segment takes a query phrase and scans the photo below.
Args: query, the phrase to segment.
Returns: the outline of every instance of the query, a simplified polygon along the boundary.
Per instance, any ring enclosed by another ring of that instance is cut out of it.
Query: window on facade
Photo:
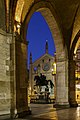
[[[38,67],[40,67],[40,64],[38,64]]]
[[[37,70],[37,67],[34,67],[34,72],[38,71]]]
[[[44,59],[42,61],[44,64]]]
[[[50,63],[50,58],[49,61]]]

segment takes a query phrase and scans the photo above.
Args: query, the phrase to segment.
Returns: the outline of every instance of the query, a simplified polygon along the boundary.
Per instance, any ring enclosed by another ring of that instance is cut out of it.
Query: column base
[[[69,103],[56,103],[52,105],[54,106],[52,107],[59,108],[69,108],[70,107]]]
[[[31,115],[31,111],[29,109],[28,111],[24,111],[20,113],[18,113],[18,118],[22,118],[28,116],[26,115]]]
[[[78,107],[78,103],[75,101],[70,101],[70,107]]]
[[[31,109],[30,108],[29,106],[28,109],[29,110],[24,110],[14,113],[16,112],[11,111],[11,115],[10,118],[13,119],[18,118],[22,118],[26,116],[27,115],[31,115],[32,113]]]
[[[28,116],[26,115],[31,115],[32,114],[32,110],[31,112],[30,108],[29,106],[27,111],[24,111],[17,113],[18,118],[22,118]]]

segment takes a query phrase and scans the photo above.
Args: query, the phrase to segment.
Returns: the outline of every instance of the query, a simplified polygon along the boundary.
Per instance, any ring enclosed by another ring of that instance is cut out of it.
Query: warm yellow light
[[[53,68],[52,71],[53,73]]]
[[[20,24],[17,24],[17,28],[20,28]]]
[[[78,48],[78,47],[80,44],[80,38],[79,36],[78,42],[77,42],[75,47],[74,54],[76,54],[76,52]]]
[[[21,16],[24,4],[24,0],[18,0],[16,9],[15,16],[15,20],[19,22],[20,22],[21,18]]]
[[[29,87],[29,90],[31,90],[31,87]]]
[[[53,76],[55,73],[56,75],[56,63],[54,61],[52,71]]]
[[[80,72],[77,72],[76,70],[75,75],[76,78],[80,78]]]
[[[76,88],[80,88],[80,84],[76,84]]]

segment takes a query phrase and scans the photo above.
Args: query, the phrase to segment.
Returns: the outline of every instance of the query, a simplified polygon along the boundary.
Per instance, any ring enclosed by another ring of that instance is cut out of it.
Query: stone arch
[[[33,5],[29,11],[29,13],[27,14],[23,24],[23,29],[21,30],[25,33],[23,33],[24,37],[25,40],[27,38],[25,38],[28,25],[28,23],[32,15],[35,11],[40,11],[41,13],[44,17],[47,22],[52,33],[53,39],[54,37],[54,41],[56,48],[56,59],[57,67],[56,88],[57,89],[56,92],[56,106],[58,105],[62,105],[69,106],[68,99],[68,59],[67,59],[68,57],[66,45],[64,45],[64,42],[60,27],[59,21],[60,19],[56,17],[56,13],[55,10],[51,10],[53,9],[53,6],[48,2],[40,2],[38,3]]]
[[[73,57],[75,48],[80,36],[80,29],[75,36],[75,37],[73,41],[72,46],[70,52],[70,57],[72,58]]]
[[[50,29],[55,42],[56,48],[57,51],[59,47],[58,48],[58,44],[60,46],[61,45],[60,49],[61,48],[60,52],[61,51],[64,51],[62,50],[66,51],[66,56],[64,57],[67,57],[67,52],[66,45],[64,45],[64,41],[63,36],[61,30],[62,30],[60,20],[61,19],[57,16],[59,15],[56,15],[55,7],[50,4],[49,2],[45,2],[41,1],[42,2],[38,2],[35,4],[33,4],[25,18],[24,22],[22,24],[22,28],[21,29],[23,30],[21,30],[25,41],[26,39],[26,33],[28,25],[28,23],[32,15],[35,11],[37,11],[41,12],[42,15],[45,19]],[[61,56],[61,52],[60,55],[58,53],[58,56],[62,57]],[[63,56],[63,53],[62,54]]]
[[[74,22],[72,35],[70,48],[71,49],[74,43],[73,43],[76,38],[75,39],[75,35],[77,38],[77,34],[79,34],[80,28],[80,7],[77,8],[79,9],[77,9]]]
[[[72,107],[76,107],[77,105],[75,94],[75,63],[76,65],[75,60],[75,55],[74,50],[75,50],[77,46],[77,42],[78,43],[80,39],[79,40],[80,34],[80,30],[79,30],[74,39],[72,45],[70,52],[69,61],[69,98],[70,104]]]

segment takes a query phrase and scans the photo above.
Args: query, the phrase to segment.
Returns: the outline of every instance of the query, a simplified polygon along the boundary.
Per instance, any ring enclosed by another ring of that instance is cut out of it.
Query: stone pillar
[[[18,116],[21,117],[22,117],[26,115],[30,113],[27,112],[29,112],[28,105],[28,89],[27,91],[28,86],[27,71],[27,64],[26,66],[27,55],[26,50],[27,52],[27,42],[25,43],[23,42],[20,36],[17,36],[15,43],[15,48],[16,62],[16,105]]]
[[[73,107],[77,107],[78,105],[76,101],[76,99],[75,94],[76,96],[75,89],[75,61],[73,60],[69,60],[69,98],[70,106]]]
[[[11,118],[14,118],[18,116],[21,117],[25,115],[25,114],[29,114],[28,103],[28,92],[27,94],[28,80],[27,67],[26,62],[27,62],[26,58],[27,60],[26,48],[27,44],[22,42],[20,38],[19,40],[19,37],[15,36],[13,34],[12,39],[12,41],[10,45],[10,62],[11,60],[10,69],[10,85],[11,101],[11,108],[10,110]],[[17,37],[17,39],[15,38]]]
[[[11,116],[9,117],[14,118],[15,118],[17,113],[16,102],[16,66],[15,57],[16,59],[15,50],[15,35],[13,32],[12,36],[12,40],[10,44],[10,62],[11,60],[10,69],[10,86],[11,100],[11,105],[10,114]]]
[[[56,68],[57,66],[56,73],[56,101],[54,106],[57,107],[69,107],[68,96],[68,60],[63,58],[59,59],[56,59],[56,65],[57,63]]]

